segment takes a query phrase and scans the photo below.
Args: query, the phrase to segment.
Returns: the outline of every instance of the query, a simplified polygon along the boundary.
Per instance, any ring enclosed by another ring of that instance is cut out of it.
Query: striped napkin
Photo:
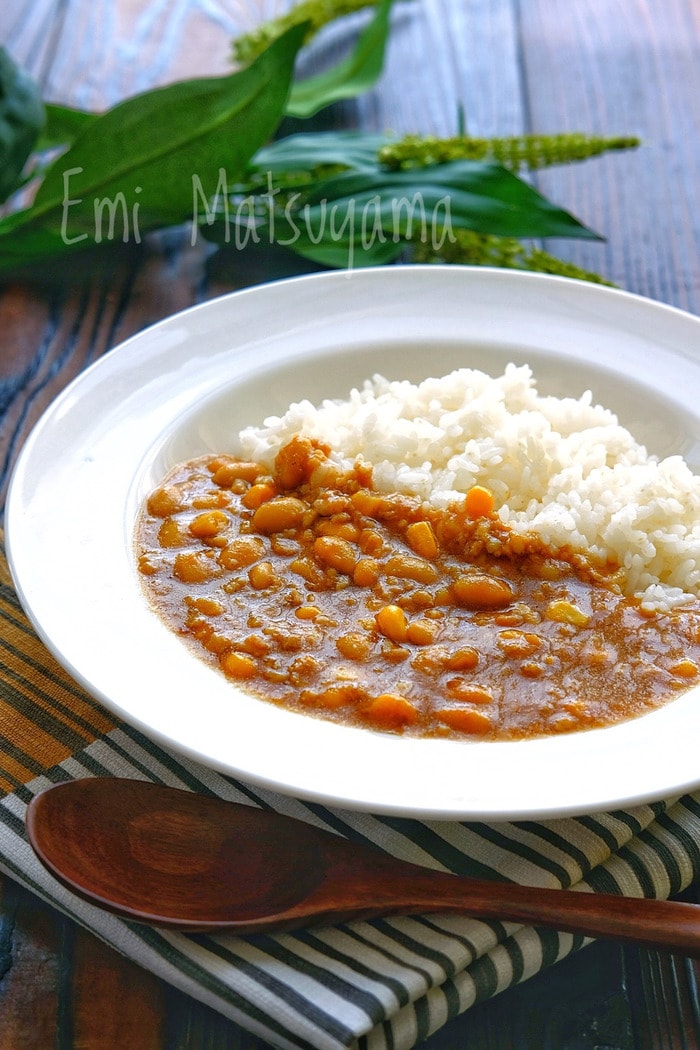
[[[372,842],[404,859],[460,873],[554,887],[665,897],[685,889],[700,873],[700,793],[623,811],[542,822],[485,823],[427,822],[339,811],[254,789],[160,748],[130,726],[118,723],[69,678],[38,640],[22,612],[0,552],[0,869],[75,919],[125,955],[234,1020],[275,1047],[326,1050],[408,1050],[475,1003],[524,980],[585,944],[583,937],[461,917],[429,916],[368,921],[273,936],[184,936],[124,922],[71,896],[38,864],[24,836],[24,811],[32,796],[52,783],[88,776],[141,778],[277,810],[356,839]]]

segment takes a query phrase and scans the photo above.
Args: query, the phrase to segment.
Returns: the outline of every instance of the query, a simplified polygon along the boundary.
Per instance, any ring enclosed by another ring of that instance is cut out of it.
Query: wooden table
[[[336,126],[442,135],[455,133],[460,106],[471,134],[489,135],[570,130],[640,135],[642,150],[541,173],[536,182],[545,192],[609,238],[605,244],[556,244],[555,251],[630,290],[700,314],[700,155],[697,100],[700,96],[700,2],[686,0],[415,0],[397,5],[385,74],[378,89],[355,102],[336,106],[330,117]],[[242,286],[304,269],[294,258],[269,257],[260,268],[221,266],[177,230],[110,254],[102,266],[63,265],[38,280],[5,281],[0,288],[0,490],[4,496],[9,471],[31,426],[51,399],[86,365],[136,331],[181,308]],[[6,879],[0,885],[0,1049],[153,1050],[202,1047],[262,1050],[262,1043],[123,960]],[[0,40],[41,83],[46,99],[98,109],[158,82],[228,70],[230,36],[276,7],[270,3],[228,0],[4,0],[0,12]],[[433,1049],[471,1048],[654,1050],[700,1045],[699,968],[687,960],[598,944],[452,1023],[427,1044]]]

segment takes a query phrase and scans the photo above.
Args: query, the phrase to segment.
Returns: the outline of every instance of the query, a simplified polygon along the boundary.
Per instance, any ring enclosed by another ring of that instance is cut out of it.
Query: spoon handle
[[[537,887],[457,876],[377,856],[375,870],[363,872],[365,884],[358,893],[358,872],[349,872],[348,894],[343,893],[343,872],[336,871],[334,880],[287,912],[285,918],[296,926],[310,921],[335,922],[397,914],[448,913],[550,928],[596,938],[605,938],[629,942],[700,958],[700,907],[690,903]]]
[[[561,890],[472,880],[449,891],[449,883],[443,883],[443,893],[432,901],[435,909],[486,918],[508,920],[529,925],[548,927],[567,932],[631,942],[700,958],[700,907],[690,903]]]

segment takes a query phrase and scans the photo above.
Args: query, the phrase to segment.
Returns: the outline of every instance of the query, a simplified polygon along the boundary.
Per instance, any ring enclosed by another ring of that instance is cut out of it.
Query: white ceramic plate
[[[496,820],[592,811],[672,795],[700,784],[700,690],[692,690],[660,710],[615,727],[544,739],[507,743],[419,740],[343,727],[279,709],[237,691],[223,676],[200,661],[163,626],[142,595],[132,547],[133,526],[142,498],[176,462],[208,452],[235,451],[235,436],[243,425],[258,424],[300,398],[346,397],[351,387],[377,371],[393,378],[419,379],[465,365],[498,374],[509,361],[532,365],[540,392],[564,396],[590,390],[655,454],[681,453],[700,473],[700,319],[622,292],[557,278],[495,270],[431,267],[391,268],[301,277],[240,292],[175,315],[130,339],[83,373],[48,409],[28,440],[13,475],[6,520],[11,568],[22,602],[41,636],[63,665],[101,702],[151,737],[216,769],[285,793],[346,807],[422,817]]]

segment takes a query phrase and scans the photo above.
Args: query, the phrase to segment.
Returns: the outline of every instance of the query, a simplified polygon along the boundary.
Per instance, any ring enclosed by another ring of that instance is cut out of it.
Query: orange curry
[[[432,509],[416,498],[373,491],[370,467],[358,467],[348,476],[332,471],[324,449],[298,437],[279,451],[272,474],[264,466],[222,455],[180,465],[148,499],[137,529],[138,564],[149,599],[164,621],[234,682],[265,700],[351,725],[416,735],[513,739],[596,727],[632,717],[657,707],[697,680],[700,664],[700,612],[697,605],[651,615],[620,591],[616,566],[599,565],[571,549],[548,549],[539,539],[516,534],[497,518],[489,491],[477,486],[447,511]]]

